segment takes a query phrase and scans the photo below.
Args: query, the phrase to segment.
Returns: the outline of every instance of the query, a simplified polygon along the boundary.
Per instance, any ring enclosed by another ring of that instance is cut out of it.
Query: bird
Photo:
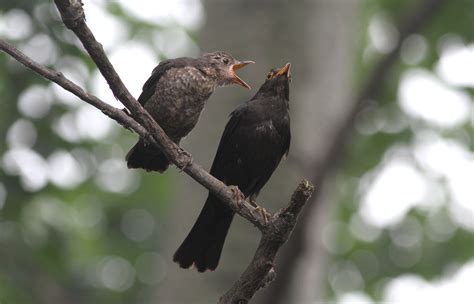
[[[278,70],[273,69],[268,73],[267,78],[252,99],[240,105],[230,114],[230,118],[222,134],[210,172],[213,176],[228,185],[237,186],[246,198],[256,207],[255,200],[260,191],[268,181],[283,157],[288,155],[291,140],[289,106],[289,84],[291,80],[290,62]],[[200,272],[217,269],[226,236],[235,212],[222,202],[213,194],[209,192],[207,199],[192,229],[174,254],[173,259],[182,268],[189,268],[193,266]]]
[[[144,85],[138,101],[160,125],[171,140],[177,144],[195,127],[206,102],[217,87],[235,84],[251,89],[249,85],[236,75],[236,71],[254,61],[239,61],[229,54],[222,51],[208,52],[197,58],[183,57],[161,61],[154,69],[151,75]],[[147,143],[146,139],[141,138],[126,155],[127,168],[141,168],[147,171],[156,171],[163,173],[168,168],[170,163],[164,154],[156,147]]]

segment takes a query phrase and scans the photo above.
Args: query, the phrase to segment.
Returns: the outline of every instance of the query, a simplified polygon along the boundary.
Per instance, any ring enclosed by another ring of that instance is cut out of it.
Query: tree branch
[[[280,247],[288,240],[289,236],[295,225],[297,217],[303,206],[312,195],[314,188],[307,180],[302,180],[293,194],[288,207],[275,214],[264,231],[262,237],[255,254],[251,262],[239,279],[221,298],[218,303],[222,304],[226,303],[233,304],[246,304],[260,288],[264,288],[274,279],[275,275],[271,270],[273,269],[275,257]]]
[[[125,127],[134,131],[142,137],[148,138],[151,144],[159,147],[169,160],[214,194],[234,211],[257,227],[262,233],[262,238],[252,261],[240,278],[228,292],[220,299],[220,303],[247,303],[253,296],[257,290],[269,284],[275,275],[272,271],[273,261],[279,249],[287,240],[296,223],[296,219],[302,208],[313,192],[313,186],[307,181],[302,181],[293,194],[289,206],[273,216],[265,212],[254,212],[255,208],[243,199],[243,195],[237,187],[226,185],[208,173],[200,166],[191,162],[191,154],[183,150],[171,141],[159,125],[128,91],[108,59],[100,43],[96,41],[86,22],[81,0],[55,0],[56,5],[66,26],[76,34],[106,80],[115,96],[132,114],[133,118],[129,116],[121,110],[106,103],[95,96],[88,93],[79,86],[65,77],[62,73],[48,68],[36,62],[5,41],[0,39],[0,49],[33,71],[57,84],[98,109]],[[270,221],[265,220],[270,217]]]

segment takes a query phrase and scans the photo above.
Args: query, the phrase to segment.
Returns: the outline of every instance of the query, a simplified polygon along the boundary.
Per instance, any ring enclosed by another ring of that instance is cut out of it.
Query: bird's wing
[[[172,68],[181,68],[187,66],[190,62],[190,58],[177,58],[175,59],[170,59],[162,61],[154,68],[152,74],[148,79],[143,86],[142,92],[137,101],[143,106],[155,92],[156,85],[164,74]]]
[[[226,126],[217,150],[216,155],[210,173],[215,177],[227,184],[238,185],[246,196],[259,193],[258,192],[268,180],[278,165],[282,157],[287,151],[289,147],[290,136],[289,131],[283,129],[290,127],[283,122],[280,126],[273,126],[273,121],[261,107],[265,107],[265,104],[252,101],[241,105],[232,113],[229,121]],[[278,132],[270,133],[273,127],[276,127]],[[281,131],[277,129],[280,127]]]
[[[283,145],[283,153],[286,157],[287,156],[289,152],[291,140],[290,119],[289,114],[285,119],[281,121],[281,123],[276,125],[276,128],[281,137]]]
[[[226,149],[228,149],[229,143],[232,138],[235,131],[238,127],[240,125],[241,119],[243,115],[247,109],[247,104],[245,103],[236,108],[230,115],[230,119],[226,125],[223,133],[221,137],[217,151],[210,172],[213,176],[220,175],[218,171],[224,166],[223,161],[225,164]]]

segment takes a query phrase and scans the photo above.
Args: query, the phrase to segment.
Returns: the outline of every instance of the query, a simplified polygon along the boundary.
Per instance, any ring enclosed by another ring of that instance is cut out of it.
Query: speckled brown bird
[[[237,76],[235,71],[254,61],[238,61],[226,52],[218,51],[217,52],[207,53],[197,58],[184,57],[162,61],[153,71],[151,77],[145,82],[141,95],[137,99],[159,124],[170,138],[177,144],[195,127],[206,102],[217,87],[233,84],[238,84],[250,90],[250,86]],[[163,172],[169,167],[169,161],[159,149],[147,144],[145,140],[141,138],[138,142],[128,153],[126,157],[128,168],[142,168],[148,171],[156,171]]]
[[[235,109],[232,113],[221,138],[210,172],[215,177],[228,185],[236,185],[246,197],[253,201],[274,172],[284,155],[288,153],[291,141],[289,107],[289,83],[291,79],[289,63],[277,71],[273,70],[268,74],[267,79],[253,98]],[[187,268],[194,265],[200,273],[207,270],[213,270],[217,267],[226,236],[234,215],[233,211],[210,192],[207,199],[196,222],[188,235],[174,255],[173,260],[183,268]]]

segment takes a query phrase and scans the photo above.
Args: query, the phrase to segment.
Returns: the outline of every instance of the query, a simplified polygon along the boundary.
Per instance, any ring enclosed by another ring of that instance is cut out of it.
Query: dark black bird
[[[192,130],[196,124],[207,100],[217,87],[233,84],[237,84],[250,89],[249,85],[237,76],[235,72],[253,61],[238,61],[229,54],[221,51],[207,53],[198,58],[179,58],[162,61],[153,71],[151,77],[145,82],[141,95],[137,99],[160,125],[166,133],[176,144]],[[162,152],[153,146],[147,145],[144,139],[140,139],[136,145],[128,152],[126,159],[128,168],[142,168],[148,171],[156,171],[163,172],[169,167],[169,162]]]
[[[267,79],[252,99],[236,108],[232,113],[223,133],[210,173],[215,177],[228,185],[237,185],[244,195],[253,201],[274,172],[283,156],[288,153],[290,145],[289,84],[291,77],[289,63],[277,71],[273,70],[268,74]],[[198,218],[187,237],[175,253],[173,260],[183,268],[188,268],[193,265],[201,272],[208,270],[213,270],[217,267],[227,232],[235,213],[216,197],[210,193]]]

